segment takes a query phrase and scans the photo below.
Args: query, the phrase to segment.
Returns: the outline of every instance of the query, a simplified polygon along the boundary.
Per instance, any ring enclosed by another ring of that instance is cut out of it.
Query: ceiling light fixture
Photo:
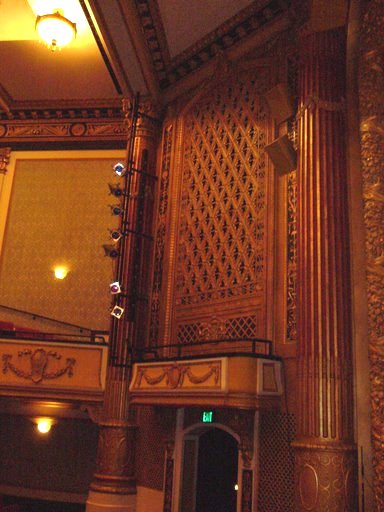
[[[70,44],[71,42],[76,36],[77,31],[76,24],[65,18],[61,12],[58,10],[53,13],[40,16],[37,16],[36,23],[36,30],[41,38],[53,52],[58,48],[61,48]]]
[[[36,430],[41,434],[48,434],[50,431],[53,425],[54,425],[58,422],[54,418],[46,417],[39,417],[35,418],[32,418],[33,424],[34,422],[36,426]]]

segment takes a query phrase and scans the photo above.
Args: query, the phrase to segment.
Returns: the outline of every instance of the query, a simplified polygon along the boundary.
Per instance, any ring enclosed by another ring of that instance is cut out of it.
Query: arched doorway
[[[236,512],[237,508],[238,449],[237,440],[229,433],[219,428],[201,429],[185,436],[184,441],[184,455],[183,460],[180,505],[179,512]]]

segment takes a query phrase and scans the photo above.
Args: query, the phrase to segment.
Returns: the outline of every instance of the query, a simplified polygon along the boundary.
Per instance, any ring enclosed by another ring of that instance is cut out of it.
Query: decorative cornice
[[[86,140],[125,140],[127,136],[127,129],[125,125],[122,109],[114,107],[88,108],[38,109],[12,110],[6,113],[0,111],[0,143],[5,139],[7,143],[25,141],[50,141],[67,140],[71,141]]]
[[[3,121],[7,120],[11,121],[22,120],[51,120],[74,119],[86,119],[90,118],[99,119],[107,119],[122,118],[122,110],[120,106],[103,106],[94,108],[86,107],[72,107],[54,108],[50,107],[44,108],[28,108],[14,109],[7,112],[0,112],[0,120]]]
[[[135,0],[137,10],[143,29],[144,36],[151,56],[153,65],[159,79],[161,81],[166,79],[166,71],[169,67],[171,62],[165,33],[158,4],[156,0]]]
[[[287,11],[287,6],[279,0],[263,0],[255,2],[221,25],[215,30],[173,59],[169,59],[168,50],[165,45],[163,30],[160,17],[154,6],[153,0],[136,0],[136,5],[142,24],[144,34],[160,84],[160,89],[165,89],[199,68],[212,59],[220,52],[227,50],[246,38],[254,34],[261,29]]]

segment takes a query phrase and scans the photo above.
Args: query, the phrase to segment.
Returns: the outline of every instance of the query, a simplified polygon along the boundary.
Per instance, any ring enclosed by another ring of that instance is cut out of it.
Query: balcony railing
[[[205,357],[215,355],[224,355],[228,356],[239,353],[266,356],[273,358],[272,351],[272,341],[260,338],[226,338],[203,340],[188,344],[178,343],[174,344],[158,345],[151,347],[133,349],[133,360],[137,362],[155,360],[166,360],[181,359],[193,357]]]

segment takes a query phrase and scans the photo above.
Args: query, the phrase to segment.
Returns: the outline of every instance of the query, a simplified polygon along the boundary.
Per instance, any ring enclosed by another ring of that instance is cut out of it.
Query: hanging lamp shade
[[[58,48],[61,48],[68,45],[76,36],[76,24],[66,18],[58,11],[53,13],[40,16],[37,16],[36,23],[36,30],[41,38],[53,52]]]

